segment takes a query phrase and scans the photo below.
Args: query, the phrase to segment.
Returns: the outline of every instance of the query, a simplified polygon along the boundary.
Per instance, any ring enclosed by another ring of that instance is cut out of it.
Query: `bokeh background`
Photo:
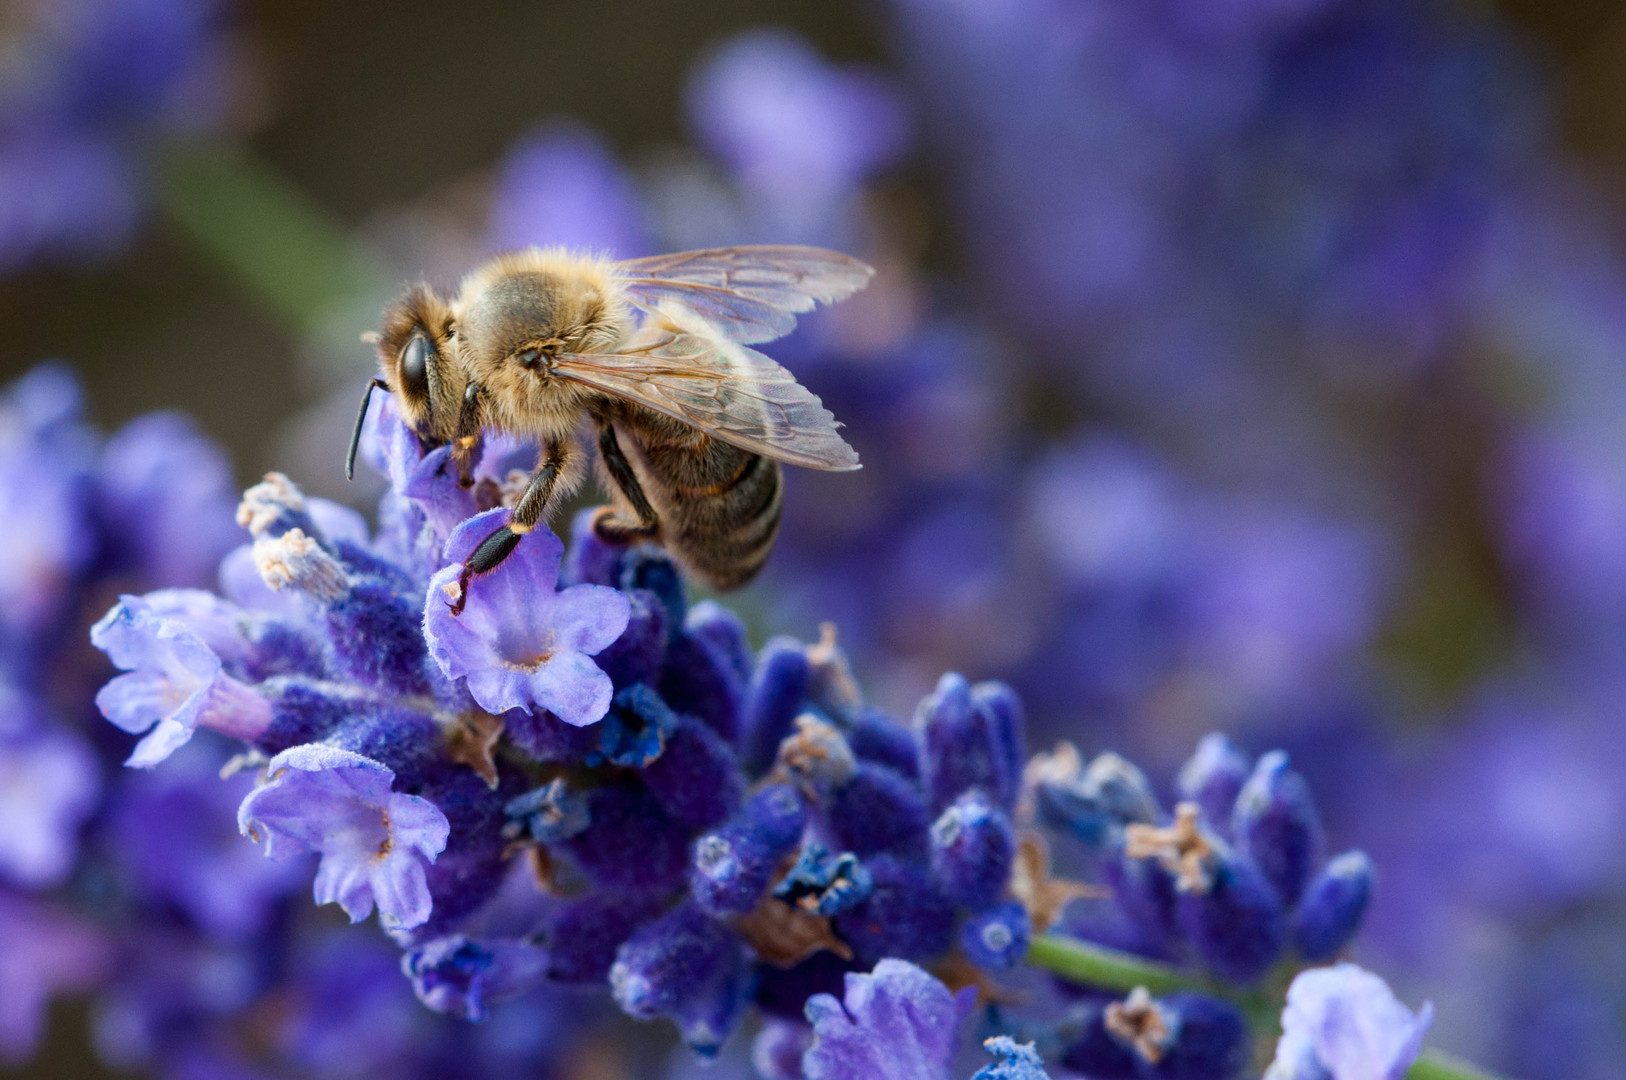
[[[239,485],[277,467],[311,491],[369,506],[376,489],[343,484],[340,464],[356,395],[373,361],[359,337],[394,290],[419,277],[448,284],[489,250],[550,241],[636,254],[733,242],[817,242],[861,254],[881,270],[869,293],[813,320],[775,350],[846,422],[867,469],[853,477],[793,476],[785,534],[768,574],[737,601],[760,636],[837,622],[872,697],[903,714],[944,668],[1011,680],[1028,700],[1036,740],[1129,752],[1164,786],[1201,733],[1219,728],[1253,751],[1285,745],[1316,788],[1335,848],[1365,846],[1383,877],[1359,956],[1411,1000],[1434,999],[1441,1045],[1528,1080],[1616,1077],[1626,1065],[1626,239],[1626,7],[1597,0],[1455,4],[1352,0],[890,0],[822,2],[381,3],[11,0],[0,17],[0,376],[60,357],[82,373],[90,417],[108,431],[151,409],[180,409],[230,452]],[[108,1054],[108,1001],[58,1003],[42,1051],[6,1076],[95,1076],[110,1068],[196,1076],[153,1056]],[[273,1075],[364,1075],[376,1060],[330,1055]]]

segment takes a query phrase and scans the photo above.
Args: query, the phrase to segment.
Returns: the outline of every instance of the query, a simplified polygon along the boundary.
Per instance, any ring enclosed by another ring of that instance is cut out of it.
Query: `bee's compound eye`
[[[414,334],[403,350],[400,366],[400,373],[404,388],[416,395],[423,396],[427,394],[427,371],[429,348],[428,340],[422,333]]]
[[[523,367],[529,369],[534,367],[539,363],[541,356],[541,351],[536,348],[529,348],[516,354],[514,359]]]

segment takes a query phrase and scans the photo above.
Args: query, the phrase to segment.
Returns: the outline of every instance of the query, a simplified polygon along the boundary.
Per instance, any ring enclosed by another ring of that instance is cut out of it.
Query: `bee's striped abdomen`
[[[692,575],[720,591],[740,587],[752,580],[765,564],[777,538],[782,510],[782,473],[777,462],[653,416],[623,414],[624,431],[637,446],[637,471],[645,494],[659,518],[659,536],[669,551]]]

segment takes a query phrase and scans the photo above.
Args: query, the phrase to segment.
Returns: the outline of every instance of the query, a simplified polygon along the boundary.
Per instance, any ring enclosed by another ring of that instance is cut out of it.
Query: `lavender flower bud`
[[[1290,768],[1288,756],[1279,750],[1263,755],[1238,797],[1232,820],[1232,831],[1238,852],[1252,860],[1274,887],[1287,909],[1296,905],[1316,865],[1321,861],[1322,829],[1307,785],[1301,776]]]
[[[448,1013],[478,1024],[488,1018],[488,1006],[524,993],[543,981],[547,965],[547,953],[533,945],[512,941],[479,942],[460,934],[434,940],[403,953],[400,970],[409,978],[420,1001],[437,1012]]]
[[[986,681],[971,686],[972,708],[987,717],[996,759],[1000,762],[997,770],[1003,788],[989,793],[1007,812],[1013,811],[1019,792],[1023,768],[1027,760],[1027,747],[1025,735],[1025,712],[1020,697],[1013,688],[1003,682]]]
[[[655,594],[648,590],[635,590],[626,594],[630,610],[628,626],[617,639],[596,656],[596,663],[610,678],[615,688],[621,689],[636,683],[655,683],[665,662],[666,644],[671,631],[666,624],[666,609]]]
[[[1143,771],[1115,753],[1101,753],[1084,768],[1073,744],[1063,742],[1051,753],[1038,756],[1028,765],[1024,783],[1031,790],[1037,819],[1049,827],[1065,831],[1092,847],[1115,842],[1125,827],[1132,824],[1152,824],[1163,818],[1163,811]]]
[[[863,709],[853,722],[847,738],[856,757],[886,766],[913,781],[919,781],[919,761],[914,735],[910,728],[876,709]]]
[[[656,596],[665,612],[665,624],[673,638],[684,629],[689,609],[683,582],[676,565],[665,553],[655,548],[640,546],[625,552],[620,559],[619,580],[613,584],[623,592],[629,593],[641,589],[648,590]]]
[[[792,785],[775,783],[755,793],[733,819],[719,829],[696,840],[689,888],[694,901],[712,914],[746,913],[756,906],[780,860],[795,846],[805,827],[806,815],[801,799]]]
[[[586,763],[591,766],[607,763],[634,768],[642,768],[657,760],[665,751],[668,740],[679,725],[679,718],[659,695],[647,685],[636,684],[615,694],[610,708],[598,726],[598,748],[587,755]]]
[[[836,845],[866,858],[879,852],[924,859],[928,842],[928,818],[925,802],[915,784],[887,767],[866,761],[858,763],[846,783],[835,789],[824,803],[815,806]]]
[[[547,953],[547,977],[549,981],[570,985],[603,984],[607,979],[618,949],[632,934],[636,928],[658,912],[661,904],[660,897],[646,894],[595,893],[560,905],[551,913],[545,926],[536,937]]]
[[[1112,857],[1103,862],[1103,871],[1115,904],[1149,945],[1160,952],[1166,951],[1179,935],[1176,920],[1177,895],[1175,877],[1154,860],[1131,857],[1121,845]]]
[[[1281,955],[1286,940],[1286,921],[1278,894],[1260,870],[1248,860],[1227,850],[1218,855],[1207,888],[1179,892],[1176,915],[1181,929],[1200,960],[1219,977],[1236,983],[1251,983],[1265,973]]]
[[[672,636],[660,685],[661,694],[675,710],[702,719],[730,743],[738,741],[746,682],[726,649],[712,638],[685,628]]]
[[[1294,944],[1304,960],[1311,963],[1322,963],[1332,959],[1350,943],[1359,927],[1369,902],[1375,878],[1375,870],[1369,857],[1363,851],[1350,851],[1329,860],[1307,887],[1294,916],[1293,931]]]
[[[1096,1080],[1138,1080],[1138,1063],[1140,1059],[1131,1043],[1110,1032],[1106,1025],[1107,1002],[1092,1000],[1075,1005],[1063,1023],[1061,1032],[1067,1040],[1059,1062],[1068,1069]]]
[[[912,960],[927,960],[945,951],[953,941],[955,914],[952,902],[944,896],[929,873],[917,864],[884,855],[865,861],[874,883],[870,895],[860,904],[835,916],[834,927],[862,964],[870,965],[888,956]]]
[[[749,680],[753,666],[753,656],[744,622],[736,613],[712,600],[704,600],[690,608],[683,627],[688,634],[706,642],[715,654],[728,662],[730,668],[742,683]]]
[[[802,644],[793,638],[779,637],[770,640],[761,651],[747,688],[742,707],[742,743],[745,749],[742,756],[746,768],[754,774],[763,772],[771,766],[780,743],[790,735],[792,726],[801,709],[808,689],[811,670]]]
[[[957,673],[947,673],[939,680],[936,690],[921,701],[914,720],[922,778],[931,810],[939,812],[970,787],[981,787],[999,806],[1013,805],[1021,768],[1006,757],[1011,750],[1009,736],[1000,730],[1010,722],[1008,703],[998,695],[987,694],[975,699],[970,685]]]
[[[1210,733],[1202,739],[1193,755],[1181,768],[1175,785],[1181,799],[1197,803],[1202,809],[1205,819],[1215,828],[1229,833],[1234,806],[1251,769],[1249,760],[1230,740],[1220,733]]]
[[[602,734],[597,725],[585,727],[567,723],[549,712],[539,709],[529,712],[515,708],[503,714],[505,738],[538,763],[578,763],[599,747]]]
[[[958,905],[976,912],[991,907],[1005,890],[1016,848],[1014,829],[1005,813],[993,805],[980,789],[973,789],[961,795],[930,827],[930,856],[933,869],[947,896]]]
[[[613,997],[623,1010],[639,1020],[667,1016],[676,1020],[686,1041],[701,1055],[714,1054],[740,1017],[745,966],[741,941],[729,928],[693,906],[685,904],[641,927],[618,949],[609,977]]]
[[[615,786],[597,788],[587,794],[591,825],[562,845],[574,858],[586,877],[606,891],[663,892],[678,887],[688,872],[688,831],[670,818],[646,788]]]
[[[674,820],[692,829],[710,828],[727,819],[741,805],[745,784],[732,749],[712,728],[688,716],[681,716],[667,738],[665,750],[643,770],[645,784]]]
[[[592,524],[602,508],[588,507],[579,511],[572,520],[570,531],[571,541],[560,568],[560,578],[563,585],[593,584],[616,587],[620,584],[621,565],[625,548],[607,543],[599,538]]]
[[[1250,1048],[1248,1027],[1242,1015],[1230,1004],[1204,995],[1189,993],[1174,993],[1158,1000],[1171,1036],[1158,1059],[1148,1068],[1142,1067],[1142,1075],[1158,1080],[1229,1080],[1240,1075],[1247,1064]]]
[[[1014,967],[1026,955],[1032,932],[1031,920],[1026,908],[1018,900],[1008,902],[968,918],[962,927],[959,938],[961,949],[974,964],[990,970],[1004,970]]]

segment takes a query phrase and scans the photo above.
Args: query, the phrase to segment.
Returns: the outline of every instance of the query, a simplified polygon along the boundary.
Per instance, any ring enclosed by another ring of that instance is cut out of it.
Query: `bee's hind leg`
[[[545,517],[550,499],[569,463],[573,444],[564,439],[548,443],[543,457],[516,506],[510,522],[491,533],[478,545],[463,566],[458,579],[459,589],[457,599],[450,605],[453,615],[460,615],[467,601],[471,581],[474,577],[492,571],[511,554],[524,534],[528,533]]]
[[[598,537],[608,543],[623,545],[657,536],[659,532],[658,518],[619,443],[613,427],[606,423],[601,429],[599,443],[600,454],[612,481],[626,498],[638,519],[635,523],[626,521],[611,507],[604,507],[593,519],[593,528]]]

